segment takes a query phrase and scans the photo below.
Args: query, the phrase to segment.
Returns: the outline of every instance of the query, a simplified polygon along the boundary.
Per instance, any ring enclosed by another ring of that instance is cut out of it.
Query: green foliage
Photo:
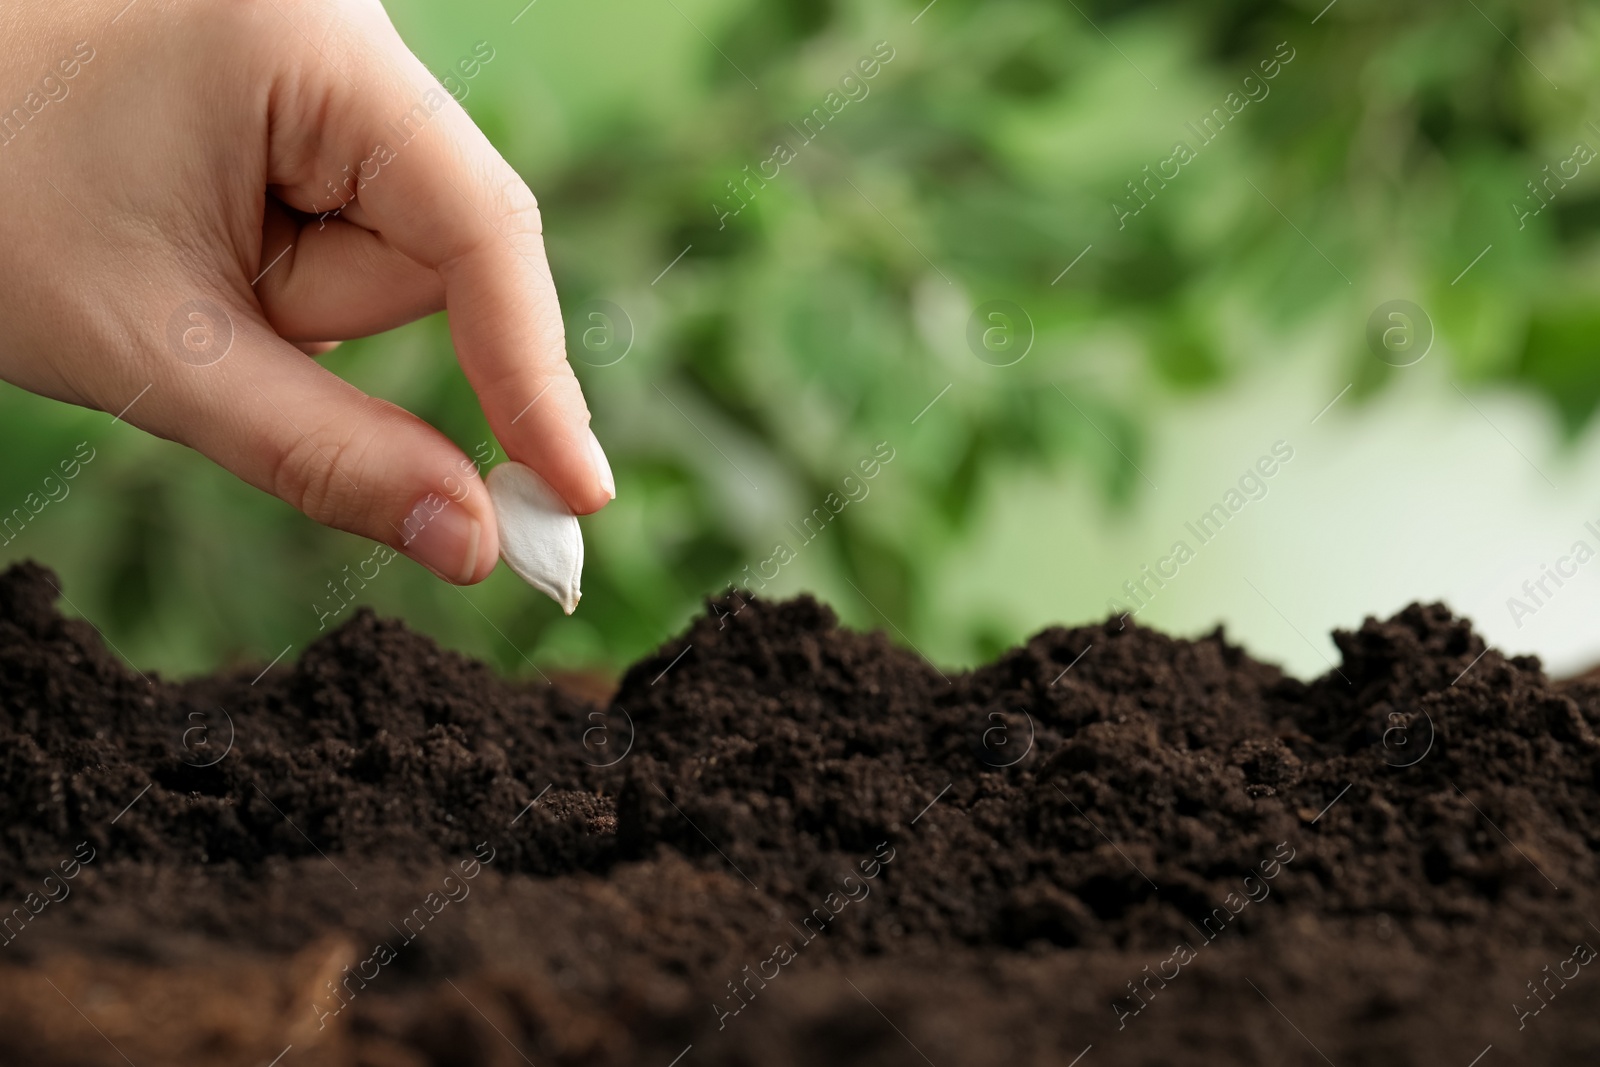
[[[702,598],[746,577],[783,542],[796,552],[771,591],[820,588],[855,620],[982,653],[1017,637],[1006,620],[933,618],[927,590],[972,532],[988,486],[1019,469],[1096,482],[1113,501],[1140,494],[1147,412],[1172,397],[1221,388],[1310,336],[1336,338],[1336,374],[1376,391],[1389,373],[1364,348],[1366,314],[1388,298],[1411,298],[1430,312],[1441,352],[1470,380],[1510,379],[1548,396],[1571,432],[1600,404],[1600,365],[1593,359],[1600,166],[1586,166],[1529,219],[1510,206],[1582,141],[1600,150],[1600,130],[1586,124],[1600,14],[1570,5],[1339,2],[1313,23],[1324,3],[943,1],[903,3],[718,0],[569,4],[504,0],[459,7],[390,0],[403,35],[440,74],[481,39],[497,50],[463,103],[539,193],[574,353],[593,299],[620,306],[635,336],[621,362],[578,367],[619,482],[619,500],[584,525],[590,549],[583,607],[570,621],[503,571],[464,593],[396,560],[362,598],[506,669],[628,662],[682,624]],[[75,605],[135,661],[180,671],[270,657],[317,635],[316,600],[369,550],[353,538],[321,529],[184,452],[118,424],[7,390],[0,398],[6,445],[0,507],[18,503],[80,439],[100,450],[63,503],[50,505],[4,552],[57,566]],[[365,389],[416,410],[469,450],[490,437],[437,318],[341,349],[327,363]],[[1000,368],[968,349],[968,317],[991,299],[1022,306],[1035,332],[1027,358]],[[883,441],[895,459],[808,545],[793,531]],[[808,144],[795,129],[881,41],[894,55]],[[1294,57],[1206,144],[1187,127],[1247,88],[1284,41]],[[1181,138],[1196,152],[1133,218],[1129,185],[1170,157]],[[729,185],[760,169],[781,141],[795,152],[735,216]]]

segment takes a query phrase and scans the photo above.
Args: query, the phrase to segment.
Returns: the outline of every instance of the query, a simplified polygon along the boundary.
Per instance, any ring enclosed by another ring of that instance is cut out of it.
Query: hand
[[[150,432],[185,444],[321,522],[383,542],[457,583],[479,582],[494,568],[499,545],[492,507],[473,463],[435,428],[337,378],[307,355],[447,308],[460,361],[507,456],[537,470],[578,514],[597,510],[615,495],[612,477],[565,353],[564,332],[533,195],[452,98],[404,46],[377,0],[36,0],[14,0],[0,9],[0,221],[0,377],[36,393],[112,413]]]

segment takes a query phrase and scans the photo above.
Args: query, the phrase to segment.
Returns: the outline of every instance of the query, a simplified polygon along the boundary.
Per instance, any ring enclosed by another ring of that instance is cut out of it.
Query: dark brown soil
[[[982,669],[948,676],[880,636],[847,632],[816,602],[725,601],[627,675],[605,708],[539,682],[518,685],[368,612],[253,682],[260,668],[180,684],[146,678],[120,661],[86,623],[61,618],[50,573],[25,565],[0,576],[0,778],[0,1064],[311,1064],[631,1067],[1060,1064],[1593,1064],[1600,1053],[1600,906],[1595,889],[1600,838],[1600,682],[1551,683],[1533,658],[1500,656],[1441,606],[1417,606],[1337,637],[1341,667],[1306,685],[1212,635],[1188,642],[1122,623],[1046,631]]]

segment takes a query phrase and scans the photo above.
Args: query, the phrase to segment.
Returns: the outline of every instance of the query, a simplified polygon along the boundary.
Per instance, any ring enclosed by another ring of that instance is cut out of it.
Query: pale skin
[[[489,495],[467,454],[426,422],[335,377],[313,357],[338,341],[378,333],[446,308],[459,361],[506,456],[536,469],[579,515],[595,511],[615,496],[614,482],[565,351],[563,323],[543,243],[538,204],[525,184],[401,40],[377,0],[134,0],[9,0],[0,11],[0,175],[0,378],[46,397],[122,415],[123,421],[191,448],[319,522],[387,544],[454,583],[480,582],[495,566],[499,544]]]

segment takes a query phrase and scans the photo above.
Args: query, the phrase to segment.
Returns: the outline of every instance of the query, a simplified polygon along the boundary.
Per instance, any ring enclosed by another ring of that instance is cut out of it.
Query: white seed
[[[522,579],[560,604],[567,615],[574,611],[581,597],[580,582],[585,550],[577,517],[555,491],[531,468],[511,460],[494,467],[485,479],[497,516],[501,559]]]

